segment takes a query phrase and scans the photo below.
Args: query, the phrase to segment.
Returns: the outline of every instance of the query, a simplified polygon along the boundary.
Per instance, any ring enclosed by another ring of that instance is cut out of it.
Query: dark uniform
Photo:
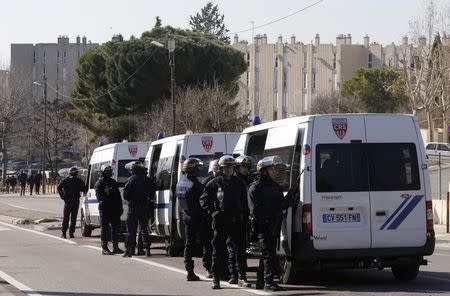
[[[64,214],[62,228],[62,237],[66,238],[66,234],[69,224],[69,216],[70,218],[70,225],[69,232],[70,238],[74,236],[76,222],[77,218],[77,214],[79,209],[80,197],[80,192],[86,193],[87,189],[85,183],[75,175],[76,176],[71,175],[62,180],[60,184],[58,185],[57,190],[60,196],[64,201]]]
[[[25,195],[25,191],[27,180],[27,174],[24,172],[23,172],[19,174],[17,179],[20,184],[20,196]]]
[[[244,202],[246,198],[247,191],[245,183],[239,178],[235,176],[231,176],[228,180],[222,176],[218,176],[209,182],[206,186],[204,192],[201,197],[201,205],[212,218],[212,227],[214,232],[212,243],[213,250],[212,255],[212,270],[215,282],[219,280],[222,269],[223,261],[226,245],[226,240],[231,237],[236,253],[239,277],[246,282],[245,257],[245,252],[242,244],[244,240],[243,237],[244,232],[240,228],[235,226],[242,224],[242,213],[245,207]],[[223,196],[222,202],[217,198]]]
[[[99,211],[101,223],[101,245],[105,255],[111,253],[108,248],[109,233],[111,233],[111,238],[113,245],[113,253],[123,253],[118,247],[119,230],[121,221],[120,218],[123,212],[122,200],[117,182],[109,176],[104,176],[96,182],[95,187],[96,197],[99,202]]]
[[[36,188],[36,194],[39,194],[39,191],[41,187],[42,178],[42,174],[40,172],[36,172],[38,173],[34,176],[34,185]]]
[[[280,185],[264,174],[260,174],[257,180],[251,184],[248,194],[250,213],[255,220],[257,234],[262,254],[257,275],[257,286],[263,282],[269,287],[279,288],[273,281],[275,267],[276,245],[276,241],[279,235],[282,219],[282,210],[287,208],[288,202],[284,197],[282,189]]]
[[[211,225],[207,223],[207,214],[200,205],[200,197],[203,192],[203,186],[194,175],[189,174],[183,176],[176,186],[176,197],[180,207],[183,211],[183,220],[185,228],[185,240],[184,259],[186,271],[188,272],[188,280],[192,280],[194,278],[194,262],[192,259],[194,249],[197,235],[200,234],[200,239],[203,249],[203,254],[202,258],[204,267],[209,274],[211,271],[211,258],[212,254],[211,241],[207,233],[210,233]]]
[[[125,185],[123,193],[124,199],[128,201],[127,229],[128,233],[126,241],[126,251],[124,256],[130,257],[136,246],[136,235],[138,224],[142,234],[145,248],[147,252],[147,256],[150,256],[150,245],[151,245],[148,231],[149,211],[150,200],[153,199],[154,193],[154,188],[150,179],[146,176],[146,172],[143,166],[140,168],[132,171],[134,175],[130,177]]]
[[[216,177],[212,174],[210,175],[209,175],[206,177],[201,181],[201,184],[205,187],[208,182],[215,178]]]

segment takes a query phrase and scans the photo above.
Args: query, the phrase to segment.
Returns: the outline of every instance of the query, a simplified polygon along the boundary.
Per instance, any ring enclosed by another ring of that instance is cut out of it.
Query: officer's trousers
[[[208,272],[211,271],[212,251],[211,241],[212,235],[211,224],[208,218],[200,217],[189,217],[189,218],[185,216],[183,221],[185,228],[185,238],[184,259],[186,271],[193,272],[194,266],[194,262],[192,259],[196,241],[197,236],[198,234],[201,243],[202,249],[202,256],[203,266]]]
[[[223,267],[225,257],[226,241],[229,237],[231,241],[235,252],[237,264],[237,270],[240,278],[242,279],[246,278],[246,264],[245,251],[243,245],[244,240],[243,236],[243,232],[241,228],[235,226],[240,225],[241,219],[237,217],[235,218],[228,218],[226,222],[221,224],[220,227],[215,228],[212,243],[213,250],[212,253],[212,271],[215,278],[220,278]]]
[[[104,210],[99,210],[101,225],[101,246],[104,247],[108,245],[108,241],[111,234],[111,240],[113,244],[113,245],[117,246],[120,226],[121,221],[120,220],[120,215],[114,214]]]
[[[226,244],[228,255],[227,261],[228,265],[228,269],[230,276],[234,277],[238,277],[238,265],[236,253],[235,244],[231,236],[226,239]],[[243,232],[239,236],[241,239],[240,243],[242,247],[243,251],[243,255],[245,259],[243,260],[244,264],[244,270],[247,270],[247,262],[246,258],[245,249],[248,243],[247,236],[247,220],[243,221],[234,226]]]
[[[128,231],[126,242],[126,247],[128,251],[134,250],[136,246],[136,240],[137,228],[139,224],[140,234],[141,232],[142,236],[145,249],[150,247],[150,240],[148,230],[148,216],[147,211],[141,210],[143,211],[135,212],[129,211],[128,214],[126,223],[127,225],[127,233]]]
[[[64,207],[62,229],[62,233],[66,234],[69,224],[69,217],[70,219],[70,223],[69,234],[74,234],[75,230],[76,223],[78,211],[79,209],[79,202],[74,202],[76,203],[65,203]]]
[[[275,271],[276,246],[276,237],[271,233],[267,230],[267,226],[258,230],[258,237],[260,248],[262,254],[259,261],[259,267],[257,273],[257,280],[261,282],[263,281],[266,283],[272,283]]]

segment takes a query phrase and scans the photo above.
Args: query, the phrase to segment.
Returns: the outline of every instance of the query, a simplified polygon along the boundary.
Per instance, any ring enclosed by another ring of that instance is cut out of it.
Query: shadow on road
[[[134,296],[164,296],[169,294],[162,295],[164,294],[121,294],[101,293],[93,293],[73,292],[68,292],[48,291],[22,291],[25,293],[30,295],[37,294],[35,293],[42,295],[63,296],[123,296],[127,295]],[[183,295],[171,295],[174,296],[185,296]]]

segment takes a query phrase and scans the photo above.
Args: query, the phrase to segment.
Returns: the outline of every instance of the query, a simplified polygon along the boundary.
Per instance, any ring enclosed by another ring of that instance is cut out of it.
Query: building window
[[[368,58],[368,68],[372,68],[372,55],[373,54],[369,53]]]
[[[312,89],[315,90],[316,88],[316,73],[313,73],[312,76]]]
[[[307,89],[307,73],[304,72],[303,75],[303,89]]]
[[[336,69],[336,53],[334,53],[333,56],[333,69]]]
[[[285,110],[287,106],[288,97],[288,93],[287,92],[283,92],[282,102],[282,106],[283,110]]]
[[[303,67],[306,68],[307,66],[307,54],[308,53],[304,52],[304,59],[303,64],[304,62]]]
[[[286,90],[287,88],[287,75],[286,71],[283,71],[283,90]]]
[[[276,68],[274,71],[273,87],[274,92],[276,92],[278,88],[278,72]]]
[[[303,96],[303,110],[306,111],[308,110],[308,98],[306,92]]]
[[[278,68],[278,57],[276,57],[275,60],[275,68]]]
[[[63,60],[64,65],[66,62],[66,51],[64,51]]]
[[[250,66],[250,54],[248,51],[246,57],[247,55],[247,66]]]
[[[278,110],[278,93],[274,93],[273,100],[273,110],[276,111]]]
[[[33,63],[36,63],[36,53],[34,50],[33,55]]]

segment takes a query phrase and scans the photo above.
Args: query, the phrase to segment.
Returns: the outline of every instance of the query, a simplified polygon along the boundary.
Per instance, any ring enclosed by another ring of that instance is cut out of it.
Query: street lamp
[[[45,180],[45,153],[47,137],[47,129],[46,125],[47,113],[47,78],[44,74],[43,78],[44,94],[43,102],[44,104],[44,108],[43,129],[43,135],[42,156],[42,166],[43,180]],[[33,84],[38,86],[42,86],[42,84],[34,80]],[[42,189],[42,193],[45,194],[45,184],[43,184]]]
[[[171,86],[171,92],[172,112],[172,133],[173,137],[175,135],[176,117],[176,111],[175,90],[175,61],[174,54],[175,46],[175,42],[174,38],[172,34],[169,34],[168,38],[167,47],[166,47],[162,44],[156,41],[152,41],[151,44],[152,44],[159,47],[167,49],[169,53],[170,78]]]

